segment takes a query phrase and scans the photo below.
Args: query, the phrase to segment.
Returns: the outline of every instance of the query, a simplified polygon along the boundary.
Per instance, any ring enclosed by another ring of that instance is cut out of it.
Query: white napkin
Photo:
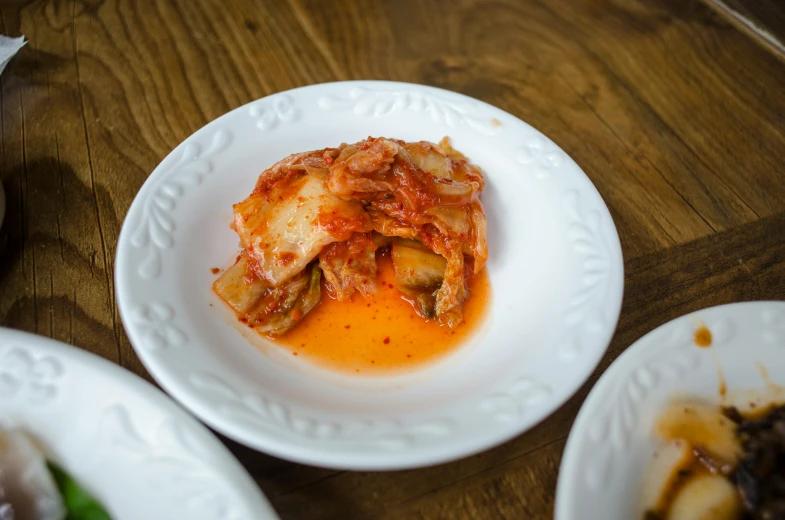
[[[11,38],[1,35],[0,36],[0,74],[2,72],[9,61],[19,50],[26,43],[23,36],[16,38]]]

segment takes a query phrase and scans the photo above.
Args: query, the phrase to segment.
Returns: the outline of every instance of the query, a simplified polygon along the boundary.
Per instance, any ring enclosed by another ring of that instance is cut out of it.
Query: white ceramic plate
[[[99,357],[70,346],[42,337],[0,327],[0,426],[21,427],[42,443],[50,458],[66,469],[105,506],[114,520],[167,520],[178,518],[218,520],[276,519],[276,515],[253,481],[229,451],[203,426],[183,411],[161,392],[137,376]]]
[[[704,398],[720,403],[720,382],[723,378],[727,386],[727,401],[743,404],[750,396],[778,398],[785,397],[785,389],[773,387],[771,383],[785,384],[785,302],[745,302],[710,308],[681,317],[658,328],[638,340],[621,355],[602,376],[585,401],[571,430],[560,468],[556,500],[556,520],[608,519],[643,519],[638,500],[643,476],[658,443],[651,433],[656,418],[672,399],[680,397]],[[695,331],[705,325],[712,333],[713,339],[711,348],[698,348],[694,342]]]
[[[573,394],[598,363],[614,331],[622,299],[623,265],[617,233],[605,204],[587,177],[569,157],[543,135],[510,114],[466,96],[419,85],[383,82],[343,82],[307,87],[273,95],[237,109],[205,126],[176,148],[150,176],[131,207],[120,235],[116,264],[118,302],[125,328],[144,365],[168,392],[216,430],[244,444],[281,457],[315,465],[353,469],[389,469],[428,465],[465,456],[512,438],[542,420]],[[485,333],[445,360],[407,376],[367,379],[332,374],[259,339],[263,353],[249,344],[233,318],[211,292],[211,266],[228,266],[238,250],[238,238],[229,228],[233,205],[251,193],[260,172],[288,154],[361,140],[370,135],[437,142],[444,136],[486,172],[487,184],[482,199],[488,216],[489,272],[493,288],[492,308]]]

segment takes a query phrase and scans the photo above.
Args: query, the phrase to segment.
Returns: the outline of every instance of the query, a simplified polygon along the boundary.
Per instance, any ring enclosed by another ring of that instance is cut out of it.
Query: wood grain
[[[551,518],[560,455],[574,417],[595,380],[628,345],[653,328],[681,314],[707,306],[739,300],[784,298],[785,292],[785,189],[780,162],[785,155],[785,64],[698,0],[355,0],[343,2],[329,0],[142,0],[0,0],[0,33],[13,36],[24,34],[30,41],[0,77],[0,179],[7,193],[8,211],[0,235],[0,324],[70,342],[114,361],[149,379],[126,337],[117,314],[112,273],[118,232],[132,199],[156,164],[183,139],[218,115],[259,97],[302,85],[346,79],[387,79],[429,84],[469,94],[511,112],[547,134],[581,165],[608,203],[621,236],[626,262],[625,298],[618,330],[601,365],[573,398],[544,423],[503,445],[460,461],[415,471],[371,473],[331,471],[285,462],[224,440],[257,480],[283,518]]]

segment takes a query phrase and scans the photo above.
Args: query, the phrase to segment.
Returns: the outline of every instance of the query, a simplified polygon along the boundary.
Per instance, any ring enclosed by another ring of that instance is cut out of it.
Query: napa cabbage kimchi
[[[439,144],[370,137],[357,143],[292,155],[275,164],[261,174],[251,195],[235,206],[233,227],[240,239],[242,250],[235,263],[214,284],[213,289],[234,311],[241,320],[259,332],[271,336],[281,335],[299,322],[321,300],[323,289],[340,302],[358,296],[370,299],[376,291],[377,251],[389,249],[394,264],[396,288],[410,301],[421,318],[437,320],[451,329],[461,324],[463,302],[469,297],[468,280],[481,271],[488,257],[485,214],[479,197],[484,185],[483,173],[444,138]]]

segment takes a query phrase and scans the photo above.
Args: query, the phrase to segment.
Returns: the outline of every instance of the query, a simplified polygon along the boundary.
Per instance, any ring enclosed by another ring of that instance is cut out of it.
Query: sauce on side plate
[[[376,295],[369,300],[356,293],[350,302],[339,302],[331,297],[323,285],[321,302],[299,324],[274,342],[289,349],[293,355],[302,357],[320,366],[341,372],[362,375],[375,375],[413,368],[437,360],[462,345],[482,327],[490,303],[492,288],[485,268],[468,283],[471,292],[463,307],[463,322],[454,331],[442,326],[435,320],[426,320],[416,314],[412,306],[394,286],[394,270],[389,254],[379,254],[377,258],[378,273]]]

